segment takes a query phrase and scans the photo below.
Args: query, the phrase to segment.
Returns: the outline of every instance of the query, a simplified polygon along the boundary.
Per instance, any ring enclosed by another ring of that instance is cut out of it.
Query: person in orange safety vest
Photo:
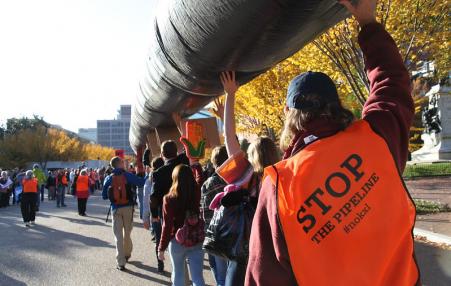
[[[76,180],[76,190],[75,194],[77,198],[78,206],[78,212],[80,216],[86,216],[86,208],[88,197],[89,199],[90,179],[86,169],[85,169],[80,172],[80,174]]]
[[[28,170],[25,175],[25,177],[22,182],[23,191],[21,199],[21,211],[24,223],[27,228],[35,224],[36,208],[36,201],[38,197],[39,186],[38,181],[33,175],[33,170]]]
[[[286,118],[281,138],[281,145],[285,151],[284,160],[265,169],[265,175],[253,223],[249,246],[250,252],[245,285],[313,285],[317,286],[334,285],[385,285],[410,286],[420,284],[418,267],[415,259],[413,232],[415,220],[415,207],[408,193],[401,176],[406,164],[409,132],[414,112],[409,75],[393,39],[376,20],[375,15],[377,0],[365,0],[355,1],[343,0],[339,2],[346,6],[360,24],[361,30],[358,38],[365,60],[370,89],[370,95],[364,107],[361,120],[355,120],[351,112],[342,107],[334,82],[325,74],[318,72],[306,72],[294,78],[288,88],[285,112]]]

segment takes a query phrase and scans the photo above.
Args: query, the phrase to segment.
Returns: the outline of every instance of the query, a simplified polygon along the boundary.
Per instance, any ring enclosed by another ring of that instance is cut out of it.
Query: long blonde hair
[[[247,152],[248,154],[248,158],[251,163],[253,167],[255,173],[262,174],[265,167],[267,167],[276,163],[281,160],[280,152],[277,147],[275,143],[269,137],[260,137],[249,145]]]

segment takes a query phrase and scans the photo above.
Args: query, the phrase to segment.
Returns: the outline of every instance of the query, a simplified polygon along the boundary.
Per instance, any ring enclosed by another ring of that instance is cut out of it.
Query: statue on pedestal
[[[429,162],[443,160],[451,160],[451,93],[450,95],[451,87],[444,81],[434,87],[425,95],[430,98],[428,106],[423,109],[422,116],[422,120],[424,127],[424,131],[421,137],[424,143],[422,148],[412,153],[412,161],[418,161]]]

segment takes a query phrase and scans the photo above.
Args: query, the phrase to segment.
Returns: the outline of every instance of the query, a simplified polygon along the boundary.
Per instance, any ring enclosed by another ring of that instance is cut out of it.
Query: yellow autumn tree
[[[295,76],[309,70],[321,71],[329,75],[337,85],[340,96],[344,105],[359,116],[363,105],[368,95],[369,86],[364,67],[363,56],[357,42],[358,26],[354,19],[346,19],[324,33],[293,56],[287,59],[241,88],[237,96],[237,114],[239,131],[261,134],[272,132],[279,133],[283,123],[283,110],[288,82]],[[436,68],[436,79],[446,74],[450,68],[448,41],[449,43],[449,0],[384,0],[379,2],[377,18],[393,37],[398,45],[406,66],[410,71],[414,71],[426,61],[434,61]]]
[[[65,131],[54,128],[50,128],[46,123],[28,124],[31,120],[26,119],[11,120],[11,122],[19,122],[18,127],[10,128],[5,133],[0,139],[0,168],[7,168],[24,167],[31,162],[37,162],[45,168],[48,161],[71,161],[94,160],[100,159],[109,161],[114,154],[114,149],[94,144],[88,144],[81,141],[76,137],[68,135]]]
[[[57,159],[63,161],[75,161],[82,160],[83,156],[83,144],[76,138],[72,138],[67,135],[67,133],[61,130],[50,128],[48,131],[48,144],[50,144],[49,148],[53,153],[53,160]]]
[[[83,153],[84,155],[83,160],[97,160],[97,159],[110,161],[109,160],[114,156],[115,153],[113,148],[105,147],[98,144],[85,144],[83,147]]]

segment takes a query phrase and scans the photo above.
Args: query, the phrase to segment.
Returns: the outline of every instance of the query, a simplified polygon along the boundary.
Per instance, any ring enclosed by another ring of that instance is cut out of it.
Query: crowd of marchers
[[[68,172],[61,170],[44,177],[38,167],[25,172],[10,173],[2,172],[0,186],[2,205],[7,204],[16,184],[22,185],[22,196],[13,198],[13,204],[20,200],[25,224],[32,223],[46,184],[50,199],[56,198],[57,206],[64,207],[64,195],[67,189],[78,197],[79,215],[85,215],[86,200],[94,189],[102,188],[102,198],[111,202],[112,225],[116,246],[116,269],[124,271],[132,255],[133,245],[131,237],[135,205],[138,199],[143,227],[152,231],[158,272],[165,272],[165,259],[168,252],[172,266],[171,280],[174,286],[186,285],[188,267],[193,286],[205,286],[203,273],[204,257],[206,253],[216,285],[226,286],[282,285],[420,285],[419,270],[415,260],[412,231],[415,220],[415,208],[400,175],[406,166],[409,132],[414,113],[410,79],[395,42],[382,25],[376,21],[376,0],[340,1],[357,20],[361,28],[358,37],[366,65],[370,93],[359,120],[342,105],[335,84],[329,76],[320,72],[304,72],[289,83],[284,111],[285,121],[279,146],[268,137],[261,137],[253,141],[246,150],[242,149],[235,130],[235,94],[239,87],[234,72],[222,72],[220,77],[226,96],[223,116],[225,145],[214,147],[210,160],[214,170],[202,167],[198,158],[191,153],[191,148],[180,149],[174,141],[162,142],[160,155],[151,159],[150,150],[140,149],[136,170],[130,170],[121,157],[111,158],[109,169],[102,172],[83,169]],[[337,229],[332,223],[347,225],[360,214],[361,218],[352,227]],[[371,191],[364,196],[359,192],[365,184],[371,184]],[[177,125],[183,134],[179,116],[174,116]]]
[[[47,192],[47,201],[55,201],[55,208],[66,207],[65,201],[66,195],[71,195],[77,197],[78,207],[78,214],[82,216],[86,216],[86,206],[89,195],[102,188],[104,178],[111,172],[111,168],[105,167],[95,169],[82,166],[75,169],[57,169],[44,171],[38,164],[34,164],[32,169],[26,170],[17,168],[10,170],[0,170],[1,175],[0,180],[0,208],[11,206],[20,206],[25,226],[29,227],[35,224],[35,218],[36,214],[39,210],[40,205],[45,199]]]

